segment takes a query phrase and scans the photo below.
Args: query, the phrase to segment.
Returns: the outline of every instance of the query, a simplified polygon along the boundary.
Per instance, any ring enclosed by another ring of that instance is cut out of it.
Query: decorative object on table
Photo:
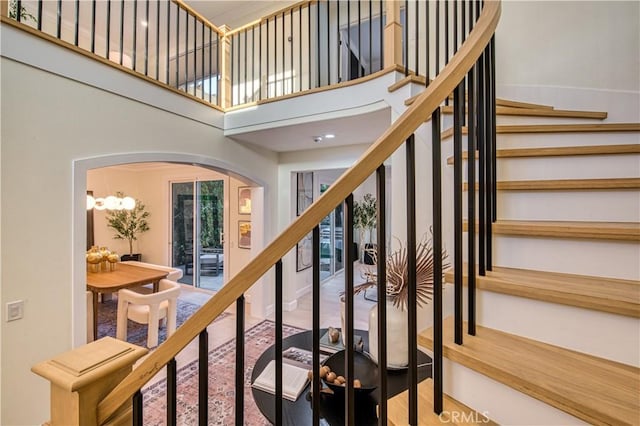
[[[239,234],[238,247],[240,248],[247,249],[251,249],[251,221],[238,221]]]
[[[102,255],[99,250],[97,246],[93,246],[92,248],[87,251],[86,255],[87,271],[90,272],[100,272],[100,265],[102,261]]]
[[[251,188],[249,187],[238,187],[238,213],[243,214],[250,215],[252,211],[252,207]]]
[[[340,337],[341,334],[340,331],[332,327],[328,327],[330,328],[324,333],[320,339],[320,348],[322,352],[329,353],[334,353],[345,349],[345,348]]]
[[[362,353],[358,352],[354,352],[354,391],[356,395],[362,395],[367,394],[376,389],[378,381],[378,366],[369,357]],[[324,362],[324,366],[329,369],[324,371],[327,373],[322,378],[322,370],[320,373],[322,380],[339,396],[344,395],[345,383],[344,373],[345,371],[345,356],[346,352],[343,350],[332,355]]]
[[[147,219],[151,215],[146,209],[145,205],[138,200],[135,200],[135,206],[129,210],[125,209],[119,210],[109,210],[107,213],[107,226],[117,231],[113,238],[118,239],[127,240],[129,244],[129,255],[134,257],[133,248],[133,242],[137,240],[139,235],[150,230]],[[116,196],[123,199],[123,194],[119,191]],[[129,258],[126,260],[141,260]]]
[[[297,216],[301,215],[312,203],[313,201],[313,172],[300,172],[296,174],[297,180],[297,203],[296,208]]]
[[[376,228],[377,213],[376,206],[376,199],[372,194],[368,193],[363,196],[362,201],[355,201],[353,209],[354,221],[354,228],[359,231],[359,243],[360,251],[359,256],[360,260],[366,264],[373,264],[373,260],[368,250],[372,249],[374,246],[372,239],[373,235],[372,231]]]
[[[101,271],[104,272],[108,271],[109,267],[108,266],[108,258],[111,253],[111,251],[105,246],[101,246],[99,252],[101,256]]]
[[[408,321],[407,314],[408,292],[407,247],[400,244],[400,248],[392,252],[386,259],[387,278],[386,287],[386,299],[378,298],[385,301],[387,308],[387,362],[389,368],[405,368],[408,364],[408,341],[407,337]],[[418,244],[416,248],[416,294],[418,307],[426,306],[432,300],[434,279],[433,272],[433,253],[432,240],[425,237]],[[377,363],[378,345],[377,306],[372,306],[369,315],[369,349],[373,360]],[[375,259],[374,265],[369,270],[365,270],[366,282],[355,287],[353,293],[357,294],[377,285],[376,266],[378,260],[376,251],[372,250],[371,254]],[[444,248],[442,252],[443,268],[443,279],[445,270],[449,265],[445,261],[449,256]]]
[[[120,258],[118,254],[114,251],[112,251],[107,258],[107,259],[109,263],[109,270],[112,271],[116,270],[116,265],[120,260]]]

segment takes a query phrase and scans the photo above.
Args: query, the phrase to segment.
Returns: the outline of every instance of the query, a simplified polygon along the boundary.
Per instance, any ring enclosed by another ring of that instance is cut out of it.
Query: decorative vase
[[[387,319],[386,324],[387,346],[387,366],[390,368],[405,368],[408,364],[408,313],[394,306],[392,299],[386,297],[386,313]],[[369,352],[374,362],[378,363],[378,308],[375,304],[369,311]]]
[[[116,269],[116,265],[118,261],[119,263],[120,258],[118,254],[115,252],[111,252],[108,257],[109,266],[110,271],[114,271]]]

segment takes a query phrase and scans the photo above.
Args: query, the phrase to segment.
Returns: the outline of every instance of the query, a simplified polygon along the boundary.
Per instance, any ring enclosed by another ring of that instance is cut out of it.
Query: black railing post
[[[408,0],[405,0],[405,15],[404,38],[404,49],[403,60],[405,73],[405,77],[409,75],[409,63],[408,56],[409,58],[408,43],[408,34],[409,36],[408,23],[409,19],[408,14],[408,4],[409,4]]]
[[[378,361],[379,381],[379,393],[380,397],[379,408],[379,425],[383,426],[387,424],[387,355],[386,308],[386,215],[385,207],[386,205],[386,172],[384,164],[378,167],[376,176],[377,228],[377,289],[378,301],[377,305],[378,321],[378,352],[377,357]]]
[[[132,400],[132,426],[143,426],[143,397],[142,392],[139,390],[134,393]]]
[[[167,408],[166,412],[167,418],[167,426],[175,426],[177,422],[177,364],[175,358],[172,358],[167,365],[167,391],[166,398]]]
[[[282,395],[283,389],[283,380],[282,376],[283,372],[282,364],[283,336],[282,332],[283,316],[283,283],[282,260],[278,260],[275,266],[275,288],[276,292],[275,297],[275,381],[275,424],[279,425],[282,424],[282,407],[283,399]]]
[[[200,332],[199,337],[198,382],[198,426],[207,426],[208,422],[208,380],[209,376],[208,365],[208,333],[206,328]]]
[[[468,188],[468,212],[467,216],[468,228],[467,238],[468,252],[468,281],[467,285],[468,297],[468,334],[475,335],[475,318],[476,300],[475,296],[476,272],[476,193],[475,189],[476,185],[476,171],[477,127],[477,83],[475,79],[475,66],[470,69],[468,76],[468,133],[467,140],[468,158],[467,162]]]
[[[408,322],[408,342],[409,410],[409,424],[418,425],[418,396],[417,341],[417,295],[416,255],[415,178],[415,137],[413,133],[406,141],[406,175],[407,243],[407,268],[408,296],[407,300]]]
[[[137,67],[137,27],[138,23],[137,12],[138,7],[137,0],[134,0],[133,7],[133,32],[132,39],[133,37],[132,58],[132,69],[135,71]],[[121,17],[122,20],[124,20],[124,13]],[[187,16],[187,23],[188,21],[188,14]],[[187,49],[188,52],[188,46]]]
[[[313,373],[312,396],[313,394],[312,405],[312,426],[319,426],[320,422],[320,395],[321,383],[319,371],[320,367],[320,316],[320,233],[319,226],[315,226],[312,232],[312,258],[313,266],[312,271],[313,277],[312,300],[313,306],[312,310],[313,320],[313,325],[312,329],[313,339],[312,355],[313,359],[312,369]]]
[[[123,65],[124,49],[124,21],[125,1],[121,2],[120,13],[120,31],[119,58],[120,56],[119,63],[121,65]],[[135,25],[135,19],[134,21],[134,27]]]
[[[80,1],[76,0],[75,3],[74,25],[74,45],[78,47],[79,41],[79,36],[80,6]]]
[[[96,0],[92,0],[91,21],[91,52],[95,54],[95,43],[96,21]],[[41,22],[42,20],[42,6],[43,2],[42,0],[38,2],[38,30],[41,30],[42,26]]]
[[[496,101],[496,90],[495,85],[496,81],[495,66],[495,35],[493,35],[490,44],[491,48],[491,52],[489,60],[490,62],[491,86],[490,84],[491,92],[491,105],[492,107],[491,118],[492,116],[490,137],[492,145],[492,156],[493,184],[493,199],[492,220],[494,223],[497,219],[497,145],[496,128],[497,124]]]
[[[475,96],[478,105],[477,118],[477,130],[478,164],[478,247],[479,269],[479,275],[486,276],[486,174],[486,157],[485,124],[485,101],[484,88],[486,87],[484,81],[484,55],[481,55],[477,63],[477,81],[475,87],[477,91]]]
[[[346,231],[344,236],[345,240],[346,253],[345,276],[345,326],[346,330],[342,330],[346,335],[345,377],[346,381],[345,388],[345,423],[349,425],[355,425],[355,400],[354,385],[353,381],[355,377],[354,372],[354,283],[354,254],[352,249],[354,241],[354,213],[353,195],[351,194],[345,199],[345,219]]]
[[[488,44],[483,52],[485,73],[484,85],[485,83],[484,93],[485,113],[484,111],[485,128],[485,161],[486,175],[485,179],[486,201],[486,214],[485,218],[486,234],[486,270],[492,270],[492,234],[493,212],[493,201],[495,174],[493,167],[493,150],[491,133],[493,114],[491,87],[490,44]]]
[[[433,214],[433,270],[434,274],[433,293],[433,361],[432,371],[434,386],[434,392],[433,409],[435,414],[441,414],[443,407],[442,358],[442,208],[441,185],[441,143],[440,120],[440,109],[436,109],[432,115],[431,123],[432,127],[432,175],[433,187],[432,192]]]
[[[454,109],[454,125],[453,130],[454,142],[453,146],[454,162],[454,291],[455,343],[461,345],[463,341],[463,269],[462,254],[463,229],[462,206],[463,167],[462,162],[462,117],[464,114],[464,82],[461,82],[454,90],[453,111]],[[476,188],[469,188],[468,191],[474,191]]]
[[[236,426],[242,426],[244,423],[244,367],[245,345],[244,339],[245,321],[245,298],[243,294],[236,300],[236,352],[235,391],[235,422]]]

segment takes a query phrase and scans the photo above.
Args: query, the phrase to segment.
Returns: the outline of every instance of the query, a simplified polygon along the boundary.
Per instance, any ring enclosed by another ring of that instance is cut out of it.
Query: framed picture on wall
[[[247,214],[247,215],[251,214],[252,208],[251,191],[251,187],[238,187],[238,213],[241,214]]]
[[[239,234],[238,247],[240,248],[247,249],[251,249],[251,221],[238,221]]]
[[[296,249],[296,272],[298,272],[310,268],[312,265],[312,233],[309,233],[297,244]]]
[[[306,208],[312,204],[313,200],[313,172],[302,172],[297,174],[297,215],[299,216]]]

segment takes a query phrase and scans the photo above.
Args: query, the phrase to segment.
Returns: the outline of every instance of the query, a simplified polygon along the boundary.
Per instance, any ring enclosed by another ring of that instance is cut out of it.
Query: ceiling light
[[[140,22],[142,23],[140,24],[144,27],[147,27],[148,26],[148,22],[144,20]]]
[[[325,138],[330,139],[331,139],[335,138],[335,134],[327,134],[326,133]]]
[[[314,136],[313,138],[314,142],[316,142],[317,143],[322,141],[322,136]]]

